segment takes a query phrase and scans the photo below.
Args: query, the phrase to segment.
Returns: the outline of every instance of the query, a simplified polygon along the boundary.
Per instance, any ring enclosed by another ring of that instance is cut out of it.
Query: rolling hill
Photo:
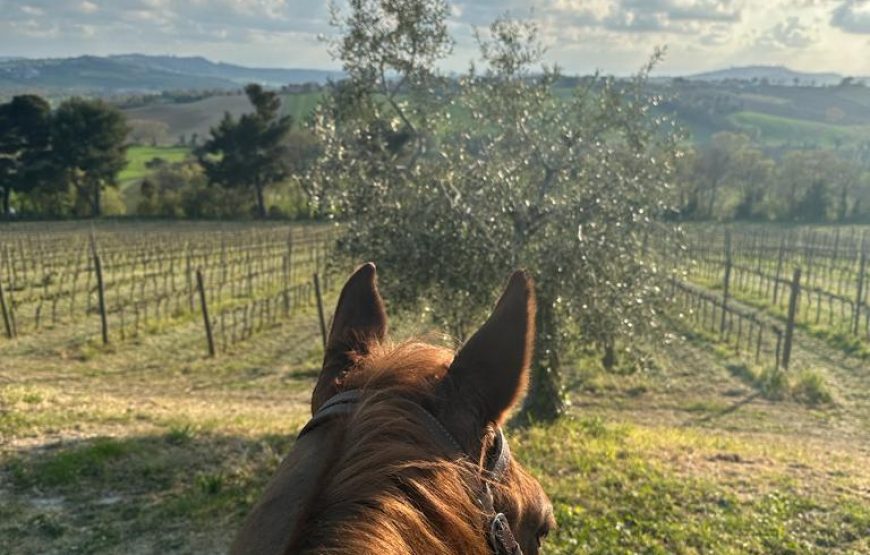
[[[145,93],[172,90],[236,90],[245,83],[256,82],[269,86],[309,83],[325,83],[328,79],[341,76],[339,72],[326,70],[302,69],[249,68],[230,64],[213,62],[201,57],[150,56],[139,54],[130,54],[105,57],[91,56],[51,59],[0,59],[0,97],[24,93],[37,93],[52,97],[77,95],[96,95],[107,96],[129,93]]]
[[[709,82],[732,81],[760,81],[764,80],[771,84],[786,85],[797,84],[807,86],[822,86],[839,84],[843,80],[844,76],[833,72],[813,73],[796,71],[783,66],[769,66],[760,65],[736,67],[706,72],[689,76],[685,79]]]
[[[175,144],[182,135],[188,139],[195,135],[201,138],[206,137],[211,127],[219,123],[225,113],[229,113],[235,117],[253,110],[245,94],[231,94],[210,96],[193,102],[177,103],[158,103],[135,108],[125,109],[124,113],[131,123],[142,122],[154,122],[165,129],[165,134],[159,142],[165,145]],[[282,112],[292,116],[296,122],[302,122],[314,109],[322,94],[317,92],[282,94]]]
[[[18,93],[38,93],[56,100],[73,95],[102,96],[116,100],[144,94],[170,91],[165,97],[135,104],[118,100],[131,123],[153,129],[159,137],[141,144],[171,145],[195,135],[201,138],[228,112],[236,116],[251,110],[247,100],[239,90],[244,83],[255,82],[274,87],[312,83],[320,84],[342,76],[339,72],[325,70],[253,68],[211,61],[202,57],[155,56],[140,54],[125,54],[105,57],[88,56],[60,59],[0,58],[0,99]],[[663,110],[676,115],[677,120],[690,130],[694,141],[703,142],[718,131],[747,132],[760,143],[770,146],[833,145],[870,143],[870,90],[859,78],[850,83],[837,73],[806,73],[779,66],[747,66],[708,72],[681,78],[658,77],[649,84],[664,99]],[[309,115],[322,94],[314,88],[296,87],[310,92],[282,92],[285,110],[299,121]],[[578,83],[578,78],[566,78],[565,87]],[[179,95],[171,92],[193,92]]]

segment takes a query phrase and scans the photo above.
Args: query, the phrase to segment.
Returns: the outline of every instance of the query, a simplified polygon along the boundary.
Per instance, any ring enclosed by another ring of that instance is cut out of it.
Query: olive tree
[[[559,357],[568,345],[600,350],[607,366],[613,364],[619,346],[628,350],[634,338],[656,325],[659,269],[644,254],[645,237],[658,232],[656,216],[668,207],[669,181],[677,151],[670,123],[651,111],[656,100],[643,91],[649,66],[633,80],[625,82],[594,76],[570,92],[558,89],[559,70],[539,66],[543,53],[535,24],[502,18],[478,35],[483,66],[451,81],[437,74],[436,64],[451,48],[444,21],[448,8],[441,0],[353,0],[350,15],[337,17],[342,33],[335,50],[350,78],[335,90],[315,121],[326,150],[314,177],[335,216],[344,222],[340,248],[354,259],[373,259],[384,267],[383,286],[394,303],[412,309],[424,302],[424,313],[445,324],[461,339],[492,301],[492,296],[512,269],[524,266],[537,281],[538,305],[536,355],[525,415],[538,420],[555,418],[564,407]]]

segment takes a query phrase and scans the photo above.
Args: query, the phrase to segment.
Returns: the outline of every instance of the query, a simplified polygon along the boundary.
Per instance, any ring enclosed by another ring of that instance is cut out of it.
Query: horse
[[[534,284],[524,271],[514,272],[489,318],[455,354],[451,350],[412,340],[393,345],[387,338],[387,318],[373,263],[358,267],[341,291],[326,344],[322,368],[312,394],[311,417],[237,533],[230,550],[233,555],[325,554],[330,555],[536,555],[549,531],[555,526],[552,506],[539,483],[511,455],[502,427],[510,412],[525,396],[533,347],[535,316]]]

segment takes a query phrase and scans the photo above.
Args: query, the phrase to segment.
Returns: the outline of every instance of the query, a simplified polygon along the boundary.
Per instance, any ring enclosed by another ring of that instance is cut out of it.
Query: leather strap
[[[361,390],[351,390],[336,394],[325,402],[297,435],[297,441],[306,434],[310,432],[326,421],[336,416],[343,415],[348,415],[354,411],[362,395]]]

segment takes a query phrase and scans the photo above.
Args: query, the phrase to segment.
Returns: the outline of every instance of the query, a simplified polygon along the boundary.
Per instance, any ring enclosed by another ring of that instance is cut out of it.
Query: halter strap
[[[495,555],[523,555],[520,547],[512,533],[508,520],[504,514],[495,510],[494,498],[489,481],[485,481],[485,488],[479,503],[489,515],[487,530],[487,540]],[[362,391],[357,389],[345,391],[334,395],[323,404],[298,434],[297,441],[333,417],[351,415],[362,398]],[[484,469],[492,480],[499,480],[504,476],[510,461],[510,450],[500,426],[496,431],[493,444],[484,461]],[[418,403],[409,404],[420,417],[425,427],[448,449],[465,457],[470,457],[456,439],[436,416]]]
[[[326,401],[316,412],[313,416],[303,428],[297,436],[297,441],[302,437],[333,417],[341,415],[348,415],[354,411],[362,395],[361,390],[349,390],[335,395]]]

